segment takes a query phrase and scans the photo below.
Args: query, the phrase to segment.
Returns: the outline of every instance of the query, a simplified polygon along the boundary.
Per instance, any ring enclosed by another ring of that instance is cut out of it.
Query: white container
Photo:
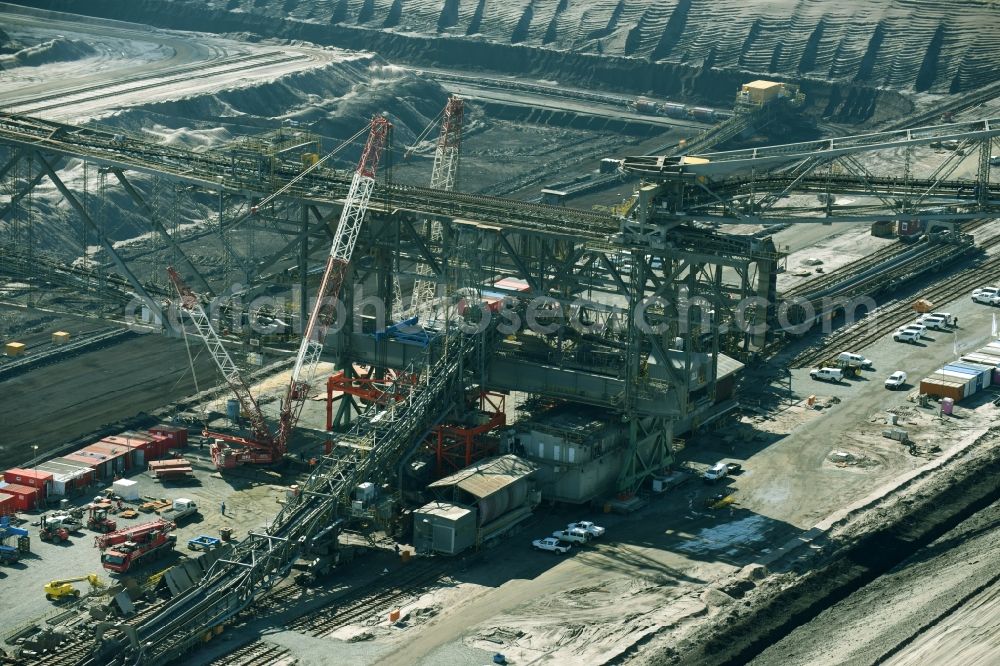
[[[137,482],[126,479],[122,479],[114,482],[113,485],[113,491],[119,496],[126,500],[138,500],[140,496]]]

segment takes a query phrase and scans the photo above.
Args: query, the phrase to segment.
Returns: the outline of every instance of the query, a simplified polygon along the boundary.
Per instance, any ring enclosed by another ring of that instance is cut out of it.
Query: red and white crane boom
[[[194,323],[198,336],[204,340],[208,350],[220,371],[239,401],[243,413],[248,415],[253,440],[249,440],[221,433],[204,432],[206,436],[231,442],[249,449],[248,454],[254,458],[253,462],[268,463],[273,462],[273,438],[258,404],[225,347],[220,337],[212,325],[209,317],[196,294],[190,289],[173,267],[168,267],[167,272],[180,297],[180,307]],[[219,466],[219,461],[217,447],[212,446],[213,461]]]
[[[277,434],[272,435],[258,403],[254,398],[195,293],[187,286],[173,268],[168,268],[168,273],[180,296],[180,306],[194,322],[196,329],[250,421],[253,440],[217,433],[205,434],[243,447],[235,456],[225,454],[220,447],[212,446],[212,456],[218,468],[245,462],[267,464],[279,461],[286,451],[288,442],[298,420],[320,358],[327,333],[336,313],[335,301],[345,278],[375,183],[375,174],[391,128],[389,121],[385,117],[375,116],[369,126],[369,135],[358,167],[355,173],[336,229],[324,272],[293,368],[286,395],[282,403]]]
[[[321,356],[326,335],[333,322],[336,311],[334,305],[347,271],[375,184],[375,174],[392,125],[385,117],[376,116],[371,120],[369,136],[358,167],[354,174],[334,236],[326,266],[307,325],[304,331],[283,404],[276,441],[279,453],[284,454],[288,439],[298,420]]]
[[[443,113],[440,133],[436,150],[430,184],[430,188],[450,191],[454,189],[457,181],[462,129],[464,114],[464,102],[460,97],[451,96],[448,101]],[[414,283],[410,312],[418,312],[432,302],[435,296],[435,282],[431,279],[431,268],[422,263],[417,266],[418,279]],[[442,238],[442,229],[440,221],[431,221],[430,240],[432,245],[440,243]]]

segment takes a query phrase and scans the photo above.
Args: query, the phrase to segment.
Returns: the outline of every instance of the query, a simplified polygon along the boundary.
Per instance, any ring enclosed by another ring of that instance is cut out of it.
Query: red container
[[[155,437],[165,440],[168,444],[163,450],[162,456],[169,448],[182,448],[186,446],[188,442],[188,430],[184,427],[174,426],[165,424],[161,424],[149,429],[149,433]]]
[[[13,515],[16,511],[16,500],[14,496],[1,492],[0,493],[0,516],[4,516]]]
[[[49,472],[31,469],[12,468],[4,473],[4,481],[9,483],[27,486],[41,490],[42,497],[46,496],[54,475]]]
[[[33,510],[38,507],[41,499],[41,490],[37,488],[16,484],[9,484],[0,489],[0,492],[10,496],[14,499],[13,505],[15,510],[20,511],[28,511]]]
[[[85,447],[82,451],[105,456],[105,460],[109,463],[111,475],[123,475],[125,471],[131,468],[132,453],[132,449],[126,446],[109,442],[99,441]]]
[[[48,461],[45,465],[50,465],[54,468],[58,466],[61,467],[63,472],[71,475],[74,479],[73,484],[75,488],[82,488],[94,484],[96,480],[96,472],[94,468],[78,461],[71,460],[61,457]],[[83,469],[87,471],[81,474],[76,470]],[[55,472],[55,469],[50,469],[45,470]]]

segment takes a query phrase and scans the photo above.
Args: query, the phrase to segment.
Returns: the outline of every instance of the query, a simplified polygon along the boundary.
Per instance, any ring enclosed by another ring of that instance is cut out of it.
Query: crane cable
[[[194,361],[196,357],[192,356],[190,345],[184,324],[182,315],[179,308],[178,312],[179,316],[178,319],[185,345],[196,393],[200,395],[200,391]],[[204,428],[208,428],[208,411],[207,406],[203,401],[202,406],[202,419]],[[177,295],[181,296],[179,290]],[[198,354],[200,358],[200,351]]]
[[[419,145],[430,133],[433,128],[437,126],[440,120],[442,119],[445,112],[445,107],[438,114],[425,128],[421,133],[414,141],[412,145],[405,151],[403,157],[404,161],[409,159],[410,155],[414,152]]]

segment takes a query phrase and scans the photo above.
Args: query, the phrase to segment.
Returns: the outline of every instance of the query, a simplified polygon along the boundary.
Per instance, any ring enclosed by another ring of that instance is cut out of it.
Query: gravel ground
[[[831,521],[826,535],[816,530],[809,554],[771,563],[773,573],[728,609],[708,619],[663,633],[635,663],[647,665],[683,664],[687,666],[745,663],[840,599],[844,599],[883,575],[903,575],[896,580],[920,592],[912,596],[886,598],[888,604],[897,600],[907,612],[883,613],[872,607],[880,588],[867,606],[849,601],[844,608],[858,608],[854,620],[868,632],[854,643],[839,632],[833,615],[834,630],[819,621],[811,625],[820,646],[789,647],[790,643],[763,663],[870,663],[874,660],[867,650],[891,649],[892,645],[879,645],[878,640],[904,640],[921,626],[921,617],[933,617],[955,597],[946,589],[928,582],[964,559],[961,555],[929,564],[926,579],[918,568],[948,541],[947,532],[997,500],[1000,488],[996,479],[1000,456],[995,430],[926,470],[902,481],[900,490],[856,509],[847,509]],[[995,563],[974,553],[989,553],[994,535],[985,535],[969,552],[976,559],[982,559],[982,570],[995,575]],[[965,568],[958,565],[953,583],[968,586]],[[843,614],[842,631],[861,631],[850,627],[851,615]],[[834,644],[844,643],[844,659],[838,658]],[[900,561],[899,574],[890,574],[888,569]],[[853,648],[859,650],[859,659],[848,658]],[[967,536],[981,528],[971,522]],[[979,639],[967,647],[977,650]],[[869,639],[874,647],[862,645]]]
[[[284,486],[295,481],[290,478],[265,476],[264,472],[250,470],[222,478],[215,472],[207,451],[193,447],[184,455],[195,467],[198,483],[193,485],[163,485],[145,472],[128,477],[138,482],[140,496],[170,499],[184,497],[196,500],[201,514],[181,521],[176,531],[178,547],[175,553],[137,570],[138,575],[149,574],[166,568],[191,553],[186,548],[187,539],[203,534],[218,537],[220,527],[234,528],[238,536],[265,523],[281,508],[277,501],[284,497]],[[59,545],[43,542],[37,536],[37,527],[25,525],[32,537],[32,554],[17,565],[0,569],[0,596],[3,600],[3,617],[4,631],[37,619],[65,605],[54,606],[43,597],[42,586],[51,579],[61,576],[74,576],[97,573],[108,583],[117,579],[101,567],[98,550],[93,545],[94,532],[86,529],[73,535],[68,543]],[[119,528],[155,519],[155,514],[140,514],[135,520],[114,516]],[[30,522],[37,522],[39,513],[20,514]],[[89,500],[90,496],[77,499],[73,505],[83,505]],[[220,515],[220,504],[226,500],[226,516]],[[84,582],[80,588],[83,592],[87,586]]]
[[[18,464],[32,457],[31,445],[37,444],[41,455],[103,425],[158,408],[195,392],[184,341],[156,335],[146,335],[130,339],[112,347],[34,369],[3,382],[4,408],[4,434],[0,456],[0,465],[5,467]],[[204,383],[215,382],[216,372],[206,353],[197,362],[198,376]]]
[[[1000,504],[994,503],[923,548],[896,568],[823,612],[812,621],[798,628],[766,650],[751,663],[757,666],[792,666],[823,663],[862,664],[880,663],[886,656],[901,648],[889,663],[943,663],[944,654],[950,663],[996,663],[1000,658],[1000,645],[997,641],[997,573],[1000,569]],[[933,643],[946,637],[948,641],[947,652]],[[963,604],[970,595],[979,598],[979,604]],[[976,595],[985,583],[987,588],[982,595]],[[931,631],[921,636],[925,628]]]

